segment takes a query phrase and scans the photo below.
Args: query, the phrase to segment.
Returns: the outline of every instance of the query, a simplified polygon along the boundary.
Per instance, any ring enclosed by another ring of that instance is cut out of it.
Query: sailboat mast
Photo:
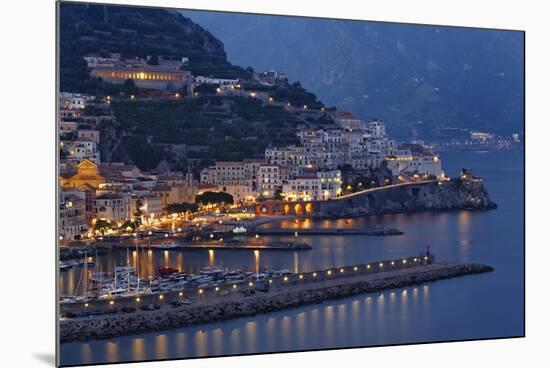
[[[129,252],[129,248],[127,248],[127,292],[131,291],[130,290],[130,263]]]
[[[87,286],[88,280],[87,276],[88,272],[88,263],[87,250],[85,250],[84,257],[85,257],[84,268],[84,278],[83,291],[83,295],[86,300],[87,297]]]
[[[137,284],[137,292],[139,293],[140,284],[139,267],[139,252],[137,238],[136,241],[136,268]]]

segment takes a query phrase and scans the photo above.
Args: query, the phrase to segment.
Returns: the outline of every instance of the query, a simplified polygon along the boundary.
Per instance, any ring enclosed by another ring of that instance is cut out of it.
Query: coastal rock
[[[315,217],[330,217],[334,218],[349,217],[356,217],[375,214],[412,212],[422,211],[463,209],[478,210],[487,210],[497,208],[496,204],[492,202],[482,180],[478,179],[472,180],[464,180],[460,178],[456,178],[446,181],[434,181],[386,188],[382,190],[360,193],[356,195],[334,200],[319,202],[314,207]]]

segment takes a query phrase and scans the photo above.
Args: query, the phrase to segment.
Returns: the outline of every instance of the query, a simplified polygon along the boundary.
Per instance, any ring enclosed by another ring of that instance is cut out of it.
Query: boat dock
[[[312,246],[303,242],[267,242],[263,243],[235,242],[208,242],[204,243],[178,242],[152,244],[146,243],[138,243],[137,247],[141,249],[162,250],[278,250],[285,251],[308,250],[312,249]],[[129,248],[136,246],[128,243],[112,243],[111,246],[115,248]]]
[[[340,228],[330,228],[326,229],[322,228],[300,229],[256,229],[254,233],[247,234],[250,236],[255,236],[278,235],[283,236],[288,235],[292,236],[309,235],[361,235],[376,236],[399,235],[404,234],[400,230],[391,228],[379,227],[381,228],[354,229]]]

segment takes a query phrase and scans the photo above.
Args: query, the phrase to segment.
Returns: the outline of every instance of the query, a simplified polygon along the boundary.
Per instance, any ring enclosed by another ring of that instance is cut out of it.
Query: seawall
[[[175,308],[166,307],[159,310],[88,318],[66,319],[59,321],[60,342],[108,338],[118,336],[222,321],[230,319],[282,310],[365,293],[406,286],[450,278],[493,271],[492,267],[480,264],[442,263],[421,265],[416,267],[340,278],[327,278],[322,281],[303,284],[298,283],[266,293],[258,293],[249,297],[238,294],[198,301],[194,304]]]

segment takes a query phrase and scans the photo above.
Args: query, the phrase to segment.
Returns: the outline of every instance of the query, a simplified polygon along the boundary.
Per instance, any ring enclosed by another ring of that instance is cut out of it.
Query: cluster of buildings
[[[98,220],[108,221],[114,227],[122,228],[126,223],[138,220],[143,224],[150,225],[157,224],[166,213],[166,209],[170,204],[193,203],[198,190],[198,182],[192,178],[192,174],[174,173],[167,175],[154,175],[141,171],[136,166],[115,162],[98,164],[86,159],[77,164],[74,172],[62,173],[60,177],[60,235],[62,239],[72,240],[89,232]]]
[[[301,144],[282,147],[270,147],[266,149],[265,156],[269,163],[290,167],[291,175],[300,175],[304,170],[319,169],[333,170],[346,166],[358,171],[377,169],[385,162],[395,177],[404,174],[415,174],[439,177],[443,174],[439,157],[424,147],[420,148],[403,145],[399,145],[387,135],[384,122],[375,119],[367,123],[348,112],[342,112],[334,114],[335,127],[315,129],[307,128],[299,128],[297,132]]]
[[[183,68],[189,61],[187,57],[177,58],[164,56],[141,58],[137,57],[131,58],[122,58],[121,54],[117,53],[112,53],[105,57],[93,53],[84,57],[91,76],[101,79],[106,82],[116,84],[123,84],[129,79],[133,81],[136,87],[141,88],[156,89],[172,91],[178,91],[185,90],[189,93],[192,93],[193,83],[193,77],[190,71]]]
[[[103,117],[83,113],[87,105],[96,104],[108,108],[111,96],[105,101],[95,101],[94,97],[75,93],[60,93],[59,98],[60,170],[60,237],[65,240],[93,234],[95,224],[101,220],[111,224],[113,228],[124,228],[128,222],[138,221],[147,225],[158,223],[170,204],[193,203],[196,195],[209,191],[229,193],[236,203],[252,203],[259,200],[276,199],[295,201],[328,200],[342,195],[343,171],[365,172],[385,166],[393,177],[403,181],[443,177],[440,157],[422,144],[398,144],[388,136],[383,122],[375,119],[367,123],[349,112],[330,112],[332,123],[317,125],[300,125],[297,129],[298,144],[267,147],[262,158],[246,159],[238,162],[218,161],[200,171],[200,181],[196,181],[188,169],[188,174],[174,173],[167,175],[155,175],[142,171],[135,166],[117,162],[102,162],[99,147],[101,140],[99,126],[106,120],[114,118],[107,113]],[[274,103],[271,97],[254,92],[240,91],[240,81],[236,79],[224,79],[192,75],[184,69],[188,58],[156,57],[123,59],[120,54],[112,53],[107,56],[89,55],[85,57],[91,75],[112,83],[122,83],[131,78],[137,87],[169,91],[185,91],[191,93],[194,86],[202,84],[217,85],[217,93],[246,93],[255,98],[263,98],[268,103]],[[272,86],[287,82],[286,75],[275,71],[253,73],[252,80],[263,85]],[[100,108],[93,110],[100,114],[104,110]]]
[[[256,81],[262,85],[269,86],[274,86],[287,83],[288,81],[286,73],[281,72],[273,70],[267,70],[269,71],[257,72],[253,72],[252,79]]]
[[[95,98],[89,95],[74,93],[60,93],[59,98],[60,121],[58,126],[59,130],[60,143],[60,172],[67,172],[73,170],[80,161],[89,160],[99,165],[101,161],[98,146],[100,142],[99,130],[97,126],[98,122],[102,117],[96,117],[86,118],[82,117],[82,113],[85,107],[95,102]],[[105,117],[107,120],[111,117]]]
[[[106,55],[89,54],[84,57],[91,76],[113,84],[122,84],[131,79],[136,87],[163,91],[182,92],[186,95],[192,95],[195,87],[202,84],[216,85],[219,93],[227,92],[247,94],[239,90],[240,86],[240,80],[205,76],[193,76],[191,71],[185,69],[190,60],[186,57],[160,56],[156,57],[148,56],[144,58],[137,57],[125,58],[119,53],[110,53]],[[287,74],[272,70],[261,72],[254,72],[251,80],[265,86],[274,86],[287,83]]]
[[[342,175],[341,168],[346,167],[360,171],[380,168],[384,163],[393,176],[403,181],[444,176],[440,158],[422,145],[416,144],[397,145],[395,141],[387,137],[384,122],[377,120],[366,123],[352,114],[346,112],[333,115],[334,126],[316,129],[304,127],[298,128],[297,135],[301,144],[276,147],[266,147],[264,159],[250,159],[237,162],[217,162],[201,171],[201,186],[210,190],[224,191],[232,195],[236,201],[252,202],[256,200],[270,198],[292,200],[327,200],[339,196],[342,192]]]
[[[116,227],[137,219],[144,224],[156,224],[166,212],[167,205],[179,203],[192,203],[198,190],[198,183],[191,174],[173,173],[166,175],[152,175],[139,169],[134,165],[117,162],[101,162],[99,147],[101,141],[99,125],[113,116],[107,115],[93,116],[89,114],[82,115],[84,108],[91,104],[98,106],[103,103],[88,95],[72,93],[59,93],[59,171],[60,175],[59,208],[59,230],[61,239],[72,240],[89,233],[98,220],[104,220]]]

